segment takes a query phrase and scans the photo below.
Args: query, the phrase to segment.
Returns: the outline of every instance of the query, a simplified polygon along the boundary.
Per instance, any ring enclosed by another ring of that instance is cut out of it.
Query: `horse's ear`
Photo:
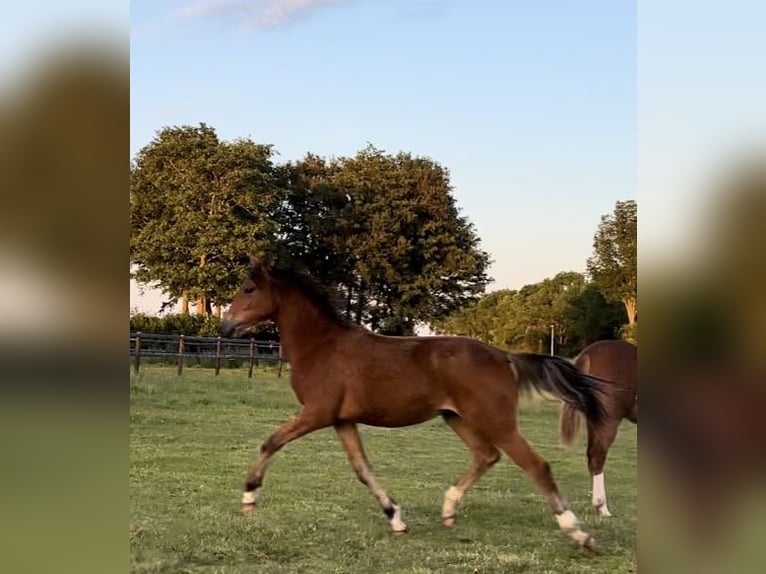
[[[268,255],[263,255],[257,256],[251,255],[250,259],[250,263],[253,270],[268,271],[271,267],[272,262]]]

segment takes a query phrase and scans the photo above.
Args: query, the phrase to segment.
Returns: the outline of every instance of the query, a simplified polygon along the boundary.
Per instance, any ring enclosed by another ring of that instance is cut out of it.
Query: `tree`
[[[617,202],[613,213],[602,217],[601,222],[594,237],[594,253],[587,263],[588,272],[607,300],[622,302],[625,308],[629,325],[636,323],[637,311],[637,208],[635,200]]]
[[[622,305],[607,302],[595,285],[586,281],[583,275],[573,272],[561,272],[554,277],[523,287],[519,290],[500,290],[485,295],[475,303],[463,307],[437,323],[435,327],[436,332],[441,333],[474,337],[498,347],[546,353],[550,347],[551,325],[555,338],[556,353],[560,355],[573,355],[589,344],[600,339],[615,337],[622,323]]]
[[[550,339],[552,331],[555,338],[556,347],[561,348],[567,345],[570,332],[570,323],[567,312],[572,300],[584,287],[585,279],[581,274],[574,272],[561,272],[552,278],[546,279],[541,282],[524,288],[521,292],[525,296],[524,305],[526,316],[527,331],[526,338],[529,346],[538,351],[550,348]]]
[[[511,323],[504,320],[512,316],[513,300],[517,295],[518,291],[504,290],[499,290],[484,295],[478,300],[463,306],[441,320],[435,321],[432,327],[436,333],[468,336],[496,346],[506,346],[509,332],[506,327]]]
[[[318,278],[328,285],[346,287],[351,283],[350,279],[353,275],[353,259],[348,252],[346,237],[351,230],[348,220],[348,206],[351,198],[334,184],[333,177],[340,169],[337,161],[330,161],[309,153],[304,159],[278,167],[278,182],[286,194],[275,215],[279,229],[278,259],[285,259],[308,269]],[[348,303],[345,310],[349,316]]]
[[[452,196],[448,170],[431,160],[403,153],[393,156],[369,146],[354,157],[329,162],[311,155],[287,168],[288,200],[281,217],[286,249],[322,279],[338,286],[344,300],[346,315],[359,323],[367,323],[376,331],[392,334],[412,334],[417,323],[436,321],[482,293],[487,282],[488,255],[479,248],[479,240],[472,225],[460,215]]]
[[[489,255],[481,250],[475,228],[456,208],[447,170],[432,160],[403,153],[392,156],[369,146],[353,157],[328,160],[310,154],[300,161],[276,167],[271,163],[272,149],[249,141],[221,142],[213,129],[203,124],[162,129],[151,143],[139,152],[131,167],[131,264],[134,278],[143,282],[157,282],[173,300],[197,300],[200,313],[208,314],[213,303],[225,302],[241,282],[249,255],[263,252],[304,268],[324,282],[338,287],[348,317],[381,333],[412,334],[417,324],[439,319],[485,291]]]
[[[621,302],[609,302],[593,282],[585,284],[580,292],[570,299],[566,314],[566,320],[569,325],[570,335],[569,344],[574,349],[581,349],[593,342],[600,340],[616,338],[620,335],[620,329],[624,321],[624,309]]]
[[[198,314],[209,315],[213,306],[226,302],[237,288],[247,264],[249,254],[272,243],[276,228],[272,214],[281,197],[275,179],[271,147],[244,139],[231,142],[221,142],[212,128],[200,123],[197,127],[171,127],[160,130],[152,142],[139,151],[131,166],[130,211],[130,257],[134,277],[140,282],[157,282],[172,300],[190,298],[197,301]]]

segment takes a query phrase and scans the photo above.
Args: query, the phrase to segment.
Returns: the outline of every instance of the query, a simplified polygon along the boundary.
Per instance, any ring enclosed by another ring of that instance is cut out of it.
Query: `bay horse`
[[[249,327],[269,318],[276,322],[284,352],[290,363],[290,383],[302,409],[267,438],[246,478],[241,509],[244,514],[254,510],[266,469],[273,455],[290,442],[319,429],[334,427],[356,476],[376,498],[395,534],[407,530],[400,508],[373,476],[357,428],[358,424],[394,428],[419,424],[440,415],[472,452],[471,466],[445,494],[441,515],[444,526],[454,525],[457,507],[466,491],[506,453],[544,493],[562,531],[583,547],[594,549],[594,539],[582,530],[578,520],[560,494],[548,463],[528,445],[516,426],[519,390],[548,391],[586,414],[597,425],[605,414],[598,390],[603,382],[580,371],[567,359],[528,353],[510,353],[464,337],[394,337],[378,335],[341,317],[326,290],[305,273],[257,260],[224,316],[220,332],[225,336],[241,336]]]
[[[602,340],[594,343],[585,348],[573,361],[574,365],[583,372],[608,381],[602,401],[608,415],[598,420],[587,418],[587,452],[588,466],[592,479],[592,506],[601,517],[611,517],[607,504],[603,470],[608,451],[616,436],[620,422],[625,419],[637,424],[638,416],[637,389],[637,346],[625,340]],[[574,405],[565,403],[562,409],[560,425],[560,435],[563,443],[571,446],[577,433],[580,418],[580,414]]]

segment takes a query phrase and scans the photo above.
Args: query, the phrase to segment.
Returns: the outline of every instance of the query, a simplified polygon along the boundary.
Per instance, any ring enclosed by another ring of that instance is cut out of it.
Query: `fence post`
[[[255,344],[254,339],[250,338],[250,350],[249,363],[248,378],[252,378],[254,362],[254,352]]]
[[[141,332],[136,332],[135,343],[135,351],[134,370],[134,374],[138,376],[140,363],[141,341]]]
[[[554,324],[551,324],[550,329],[550,334],[551,338],[550,345],[550,355],[554,355],[555,353],[555,328]]]
[[[282,351],[281,342],[278,349],[279,358],[278,359],[278,378],[281,378],[283,365]]]
[[[218,335],[216,344],[215,367],[215,375],[218,376],[220,370],[221,348],[221,337]]]
[[[185,342],[184,336],[185,335],[181,334],[179,339],[178,354],[178,362],[177,373],[180,377],[183,371],[184,362]]]

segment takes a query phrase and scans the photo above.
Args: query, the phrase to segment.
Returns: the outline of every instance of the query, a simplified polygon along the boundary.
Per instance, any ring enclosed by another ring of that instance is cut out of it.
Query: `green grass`
[[[517,467],[505,458],[466,495],[453,530],[441,527],[440,512],[443,492],[464,470],[470,458],[464,446],[440,419],[411,428],[391,430],[362,427],[362,435],[376,477],[402,507],[410,532],[395,538],[374,499],[355,478],[333,430],[320,431],[287,445],[270,465],[255,513],[245,516],[238,514],[243,479],[262,441],[298,408],[287,379],[262,371],[249,381],[244,370],[224,370],[216,379],[209,370],[189,368],[178,378],[172,368],[148,367],[136,378],[131,378],[130,543],[132,572],[287,573],[448,573],[452,572],[605,573],[636,572],[636,429],[624,423],[607,461],[606,477],[609,506],[615,517],[599,522],[590,510],[590,480],[586,466],[582,435],[574,452],[558,444],[558,403],[539,399],[522,403],[521,428],[528,440],[550,463],[561,490],[600,547],[596,554],[579,549],[559,530],[542,494]]]

